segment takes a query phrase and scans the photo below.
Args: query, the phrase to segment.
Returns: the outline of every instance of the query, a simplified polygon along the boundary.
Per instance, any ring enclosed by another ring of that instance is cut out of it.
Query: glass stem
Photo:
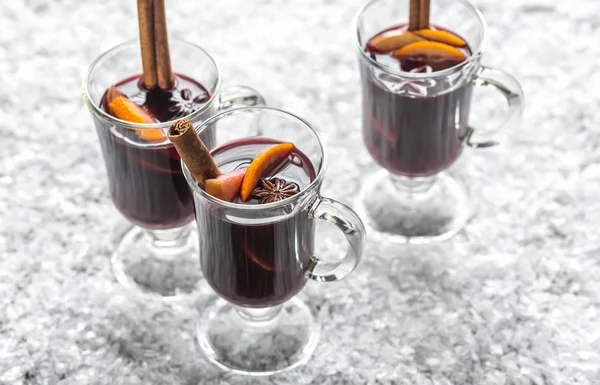
[[[273,325],[277,324],[282,308],[281,304],[278,306],[263,308],[254,308],[236,307],[237,314],[245,325],[256,329],[267,330]]]
[[[438,180],[437,175],[426,177],[414,177],[414,178],[399,176],[390,174],[390,178],[393,185],[399,194],[408,198],[415,199],[427,197],[429,194],[435,187]]]
[[[189,226],[185,226],[177,228],[162,230],[156,230],[146,229],[146,236],[149,243],[149,247],[161,255],[168,255],[172,253],[177,253],[180,249],[186,245],[190,230]]]

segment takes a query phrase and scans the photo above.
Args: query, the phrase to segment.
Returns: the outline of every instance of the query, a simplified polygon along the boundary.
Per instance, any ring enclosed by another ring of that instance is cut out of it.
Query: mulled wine
[[[193,219],[193,199],[192,194],[182,173],[179,155],[161,129],[141,129],[137,130],[109,125],[97,121],[96,126],[107,170],[111,195],[116,207],[133,223],[148,229],[168,229],[185,225]],[[142,75],[134,75],[121,81],[107,91],[101,101],[101,108],[110,114],[127,121],[142,123],[157,123],[170,121],[187,115],[202,107],[210,98],[209,92],[200,84],[192,79],[180,74],[174,74],[174,88],[165,92],[157,87],[147,90],[142,83]]]
[[[461,155],[463,138],[466,133],[473,85],[467,81],[453,85],[450,77],[436,77],[434,73],[453,67],[467,59],[472,53],[466,41],[450,31],[432,25],[427,29],[409,32],[404,24],[384,30],[369,40],[365,48],[366,53],[374,60],[393,70],[414,74],[431,74],[425,77],[402,77],[365,66],[360,67],[363,86],[363,139],[370,153],[379,164],[394,174],[409,177],[422,177],[434,175],[450,166]]]
[[[246,307],[266,307],[281,304],[298,293],[306,283],[305,274],[313,253],[314,222],[305,212],[296,210],[275,220],[247,219],[242,220],[216,215],[208,204],[197,207],[197,221],[200,234],[211,234],[200,239],[200,256],[203,275],[217,293],[231,303]],[[236,195],[230,201],[241,205],[262,205],[288,198],[308,187],[315,178],[315,171],[309,159],[299,149],[293,148],[265,172],[249,197],[244,197],[244,183],[237,182]],[[214,149],[211,153],[223,176],[230,175],[230,180],[237,179],[237,173],[249,175],[252,171],[251,163],[267,150],[285,146],[281,142],[273,139],[254,137],[229,143]],[[210,188],[210,180],[206,180],[207,193]],[[237,192],[241,183],[242,187],[239,196]]]

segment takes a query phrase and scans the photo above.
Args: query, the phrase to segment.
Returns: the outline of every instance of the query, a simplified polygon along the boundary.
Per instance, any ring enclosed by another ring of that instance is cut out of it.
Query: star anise
[[[259,185],[252,193],[252,197],[260,200],[260,204],[265,204],[279,201],[291,197],[299,192],[299,187],[297,183],[285,181],[284,179],[274,177],[269,179],[261,178]]]
[[[198,109],[203,104],[208,100],[208,94],[203,91],[197,95],[193,95],[190,89],[186,88],[178,92],[174,92],[171,97],[171,102],[173,103],[168,110],[173,113],[172,119],[180,118],[188,115],[192,113]]]

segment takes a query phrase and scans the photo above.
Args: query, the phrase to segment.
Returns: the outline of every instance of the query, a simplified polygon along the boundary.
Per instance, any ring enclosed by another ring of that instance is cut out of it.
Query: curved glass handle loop
[[[328,282],[340,280],[349,275],[356,267],[360,261],[365,248],[365,242],[366,231],[363,222],[355,212],[346,205],[334,200],[327,198],[319,197],[311,207],[309,215],[317,219],[324,220],[333,224],[342,231],[348,242],[348,248],[345,257],[337,263],[331,263],[322,261],[318,258],[313,256],[310,263],[306,276],[313,280],[323,282]]]
[[[219,109],[221,111],[237,107],[266,105],[266,102],[263,96],[255,90],[249,87],[236,85],[224,88],[221,93]]]
[[[494,137],[497,131],[501,130],[507,127],[515,126],[521,118],[523,110],[524,96],[522,88],[519,82],[511,75],[503,71],[483,66],[482,66],[474,82],[474,86],[491,86],[498,90],[506,98],[508,105],[508,113],[504,123],[495,129],[480,130],[469,126],[466,134],[464,140],[465,145],[475,148],[485,148],[494,146],[500,143]]]

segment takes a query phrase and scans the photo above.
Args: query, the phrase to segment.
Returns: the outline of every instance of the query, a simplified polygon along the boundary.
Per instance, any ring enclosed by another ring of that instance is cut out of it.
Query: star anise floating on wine
[[[299,187],[297,183],[287,181],[281,178],[274,177],[269,179],[262,178],[257,188],[253,190],[252,197],[259,200],[261,205],[262,204],[277,202],[295,195],[299,192]]]
[[[174,114],[172,119],[180,118],[188,115],[192,113],[202,106],[208,99],[208,94],[203,91],[197,95],[193,95],[191,90],[187,88],[183,88],[179,93],[176,92],[172,94],[171,101],[175,103],[170,106],[168,110]]]

